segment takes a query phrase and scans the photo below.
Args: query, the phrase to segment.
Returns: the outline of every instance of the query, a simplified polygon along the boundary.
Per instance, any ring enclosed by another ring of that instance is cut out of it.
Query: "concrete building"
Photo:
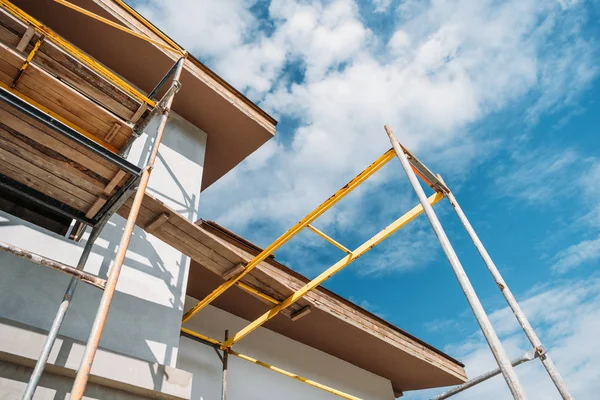
[[[79,0],[71,2],[105,20],[97,19],[53,1],[3,0],[0,5],[0,89],[4,98],[0,110],[0,241],[70,266],[76,266],[91,231],[84,226],[96,224],[118,193],[123,193],[148,160],[159,124],[158,114],[152,118],[152,104],[168,92],[166,87],[151,95],[152,89],[178,60],[177,45],[119,0]],[[273,136],[277,122],[193,57],[186,57],[180,76],[181,89],[177,92],[137,220],[84,396],[93,399],[221,399],[223,365],[217,350],[181,333],[182,314],[247,263],[262,250],[212,221],[197,221],[203,212],[197,208],[202,192]],[[451,385],[466,381],[463,364],[324,288],[317,288],[246,338],[234,350],[361,399],[390,400],[404,391]],[[71,277],[10,252],[0,252],[0,399],[21,399]],[[241,281],[183,326],[221,341],[226,329],[235,332],[309,280],[269,257]],[[34,399],[68,399],[103,291],[80,282],[55,341]],[[336,395],[236,357],[229,357],[228,394],[230,399],[331,399]],[[130,198],[109,220],[95,243],[83,270],[106,284],[132,204]],[[52,123],[43,123],[47,116],[72,134],[64,137],[53,131]],[[135,142],[136,128],[143,119],[150,121]],[[116,159],[126,152],[127,164]]]

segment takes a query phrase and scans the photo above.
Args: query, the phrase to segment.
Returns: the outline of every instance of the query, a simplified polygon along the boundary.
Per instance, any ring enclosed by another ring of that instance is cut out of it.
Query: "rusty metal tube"
[[[501,373],[500,368],[495,368],[472,379],[447,391],[432,398],[431,400],[443,400],[453,396],[463,391],[483,382],[488,380],[493,377]],[[515,367],[522,364],[530,361],[537,357],[538,357],[537,351],[533,350],[526,353],[520,357],[511,361],[512,366]]]
[[[120,275],[139,211],[141,207],[152,169],[156,159],[175,93],[174,91],[163,108],[154,143],[146,166],[141,177],[121,239],[114,263],[111,269],[90,334],[71,392],[71,400],[82,400],[95,356],[113,298],[118,280]],[[181,58],[179,62],[174,76],[172,85],[178,89],[181,86],[179,82],[185,59]]]
[[[446,256],[449,261],[486,340],[501,370],[514,399],[521,400],[526,398],[523,388],[499,339],[486,313],[481,304],[467,275],[433,209],[427,200],[427,197],[400,144],[395,137],[390,127],[386,125],[385,130],[400,162],[419,200],[422,205]]]
[[[39,356],[22,398],[24,400],[28,400],[32,399],[39,383],[49,356],[61,326],[63,322],[69,307],[76,288],[78,283],[78,278],[73,276],[70,281],[58,310],[56,314],[41,352]],[[81,255],[77,265],[77,270],[83,270],[94,244],[102,229],[102,225],[93,229]]]
[[[10,253],[16,256],[32,262],[42,266],[48,267],[55,270],[72,276],[77,279],[103,290],[106,283],[106,280],[85,272],[78,268],[75,268],[57,261],[49,259],[12,245],[0,242],[0,250]],[[87,243],[84,252],[83,257],[87,248]],[[79,264],[81,263],[81,258]]]

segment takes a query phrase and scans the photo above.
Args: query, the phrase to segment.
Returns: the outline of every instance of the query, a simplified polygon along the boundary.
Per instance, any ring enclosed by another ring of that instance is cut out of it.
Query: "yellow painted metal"
[[[183,327],[181,327],[181,332],[183,332],[189,335],[197,338],[220,347],[223,346],[221,342],[191,330]]]
[[[152,24],[144,18],[136,11],[121,0],[112,0],[115,2],[122,8],[135,18],[141,23],[162,39],[176,49],[185,54],[185,50],[158,29]]]
[[[36,41],[36,42],[34,46],[28,55],[26,59],[20,68],[19,71],[12,84],[11,87],[14,88],[20,80],[35,55],[39,49],[41,45],[44,38],[43,37]]]
[[[341,250],[350,255],[351,251],[352,250],[347,249],[347,248],[315,227],[310,224],[306,226],[308,228],[319,236],[321,237]]]
[[[246,284],[240,281],[239,281],[235,284],[238,286],[242,289],[266,300],[274,304],[279,304],[280,302],[276,299],[258,290],[253,287]]]
[[[181,331],[189,335],[216,346],[228,352],[229,354],[273,371],[299,381],[309,385],[346,399],[353,400],[362,400],[359,398],[317,382],[303,377],[293,373],[274,366],[263,362],[248,356],[223,347],[223,343],[219,341],[186,328],[181,327]]]
[[[183,315],[183,323],[188,320],[218,297],[256,267],[271,254],[287,242],[293,237],[343,198],[376,172],[388,162],[396,156],[393,149],[389,150],[347,184],[300,221],[292,228],[286,232],[267,247],[250,261],[242,272],[223,283],[186,313]]]
[[[350,254],[340,260],[279,304],[268,311],[227,340],[223,345],[228,348],[243,338],[279,313],[282,310],[294,303],[328,279],[332,276],[340,271],[398,230],[406,225],[413,220],[424,211],[422,205],[418,205],[398,219],[360,246]],[[429,204],[434,205],[445,197],[442,193],[437,192],[428,198]]]
[[[27,96],[15,89],[14,89],[2,82],[0,82],[0,87],[8,91],[13,94],[47,114],[66,125],[75,130],[82,135],[95,142],[114,153],[118,153],[118,150],[108,143],[101,139],[93,135],[59,115],[50,110],[46,107]]]
[[[124,32],[148,42],[170,51],[173,51],[181,55],[185,55],[184,51],[179,48],[180,47],[175,48],[170,44],[166,44],[162,42],[154,40],[143,34],[134,31],[108,19],[100,16],[83,8],[69,2],[65,0],[53,0],[57,3],[80,13]]]
[[[59,35],[44,25],[39,21],[23,11],[8,0],[0,0],[0,6],[17,18],[26,23],[32,26],[41,34],[72,56],[93,70],[113,84],[138,101],[145,103],[152,107],[156,106],[156,103],[117,76],[102,65],[64,39]]]
[[[34,46],[28,55],[24,63],[19,70],[24,71],[27,67],[29,63],[30,63],[42,44],[42,39],[38,39],[40,40],[37,40]]]
[[[314,387],[338,396],[345,399],[354,400],[362,400],[357,397],[332,388],[301,376],[266,363],[245,355],[236,352],[230,349],[228,353],[244,360],[255,364],[304,383]]]

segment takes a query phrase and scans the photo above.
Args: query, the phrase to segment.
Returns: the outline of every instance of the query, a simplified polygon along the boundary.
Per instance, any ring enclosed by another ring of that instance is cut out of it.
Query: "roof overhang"
[[[464,365],[446,354],[349,301],[322,287],[318,287],[298,302],[303,306],[309,305],[312,311],[296,321],[281,313],[266,323],[265,327],[292,339],[305,344],[390,380],[396,396],[401,396],[404,391],[456,385],[466,381]],[[234,285],[211,304],[236,316],[252,321],[272,306]],[[287,294],[303,285],[310,280],[271,258],[261,264],[262,278],[258,279],[274,293],[278,292],[287,297],[284,291],[287,286]],[[221,246],[249,258],[261,251],[258,247],[211,221],[202,221],[198,226],[214,240],[211,247],[218,255]],[[202,299],[223,282],[224,278],[193,260],[189,275],[187,294],[197,299]]]
[[[203,190],[212,184],[275,135],[276,121],[199,61],[189,55],[181,80],[182,88],[175,97],[173,108],[175,112],[207,133],[208,137],[202,185]],[[15,4],[146,93],[150,92],[177,60],[177,54],[135,37],[52,1],[12,0]],[[113,0],[71,0],[72,3],[166,44],[164,40],[145,26],[139,15],[124,8]]]

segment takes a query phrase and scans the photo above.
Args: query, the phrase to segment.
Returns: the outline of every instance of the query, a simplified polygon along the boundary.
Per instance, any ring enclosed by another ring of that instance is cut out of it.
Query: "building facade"
[[[0,196],[0,241],[69,266],[76,266],[92,229],[83,230],[125,184],[125,172],[113,176],[105,159],[96,157],[107,149],[142,170],[156,140],[161,111],[153,116],[151,105],[135,103],[137,90],[156,108],[167,91],[151,91],[178,59],[176,44],[120,1],[108,0],[79,0],[72,3],[147,39],[142,38],[55,2],[35,3],[26,0],[0,3],[1,76],[3,98],[27,103],[35,109],[31,115],[6,100],[0,126],[1,189]],[[181,86],[168,119],[144,199],[137,219],[85,393],[89,399],[221,399],[223,355],[213,347],[181,335],[183,313],[225,279],[232,270],[248,262],[260,249],[213,223],[193,224],[201,216],[200,193],[273,136],[277,122],[194,58],[190,56],[182,62]],[[409,390],[460,383],[466,379],[462,364],[332,293],[321,288],[235,346],[240,352],[362,399],[389,400]],[[10,252],[0,252],[0,398],[21,399],[71,277]],[[244,282],[184,326],[221,341],[225,330],[237,331],[257,314],[269,308],[269,300],[281,301],[307,279],[268,259]],[[40,399],[67,399],[103,294],[97,287],[79,282],[33,398]],[[336,395],[236,357],[229,357],[228,390],[229,399],[334,399]],[[111,216],[94,245],[82,271],[104,280],[109,277],[132,204],[130,199]],[[55,135],[50,124],[39,126],[46,117],[86,138],[87,142]],[[57,201],[80,217],[70,220],[56,215]],[[150,121],[139,138],[129,141],[142,119]],[[97,198],[96,180],[106,185]],[[337,330],[339,338],[326,337]]]

